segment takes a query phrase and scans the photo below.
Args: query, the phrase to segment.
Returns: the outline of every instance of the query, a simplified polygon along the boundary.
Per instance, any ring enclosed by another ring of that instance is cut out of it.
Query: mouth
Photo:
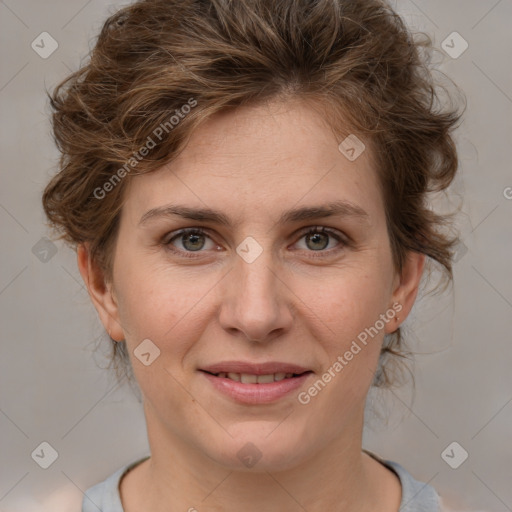
[[[305,382],[314,372],[302,366],[284,363],[273,363],[273,362],[257,364],[241,362],[225,362],[198,369],[200,373],[204,375],[214,390],[226,397],[243,404],[266,404],[274,402],[290,394],[302,386]]]
[[[256,375],[258,374],[229,372],[218,372],[216,373],[200,370],[215,377],[230,379],[230,380],[244,384],[266,384],[299,377],[305,374],[312,373],[311,371],[307,371],[299,373],[287,373],[281,372]]]

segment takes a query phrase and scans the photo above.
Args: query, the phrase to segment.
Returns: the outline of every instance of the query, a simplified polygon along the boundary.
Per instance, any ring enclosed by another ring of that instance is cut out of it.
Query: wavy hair
[[[435,79],[430,59],[433,42],[424,34],[411,34],[401,17],[383,0],[146,0],[124,7],[106,20],[86,63],[49,92],[54,139],[61,153],[59,170],[44,189],[43,205],[50,224],[71,246],[87,242],[94,258],[111,280],[113,250],[126,186],[132,175],[155,170],[179,154],[196,127],[217,112],[272,100],[303,99],[321,110],[341,142],[343,134],[354,133],[370,144],[385,202],[387,225],[395,268],[400,272],[408,251],[420,252],[439,264],[447,283],[452,281],[452,250],[458,239],[443,231],[450,216],[435,213],[429,205],[428,193],[448,189],[458,167],[456,148],[451,133],[463,115],[458,106],[441,99],[440,91],[447,92]],[[401,329],[384,339],[379,367],[373,385],[388,387],[394,383],[389,360],[407,357]],[[112,359],[118,376],[124,372],[133,375],[125,343],[113,343]],[[165,134],[143,158],[138,158],[157,127],[167,127]],[[197,104],[183,114],[192,99]],[[171,116],[180,116],[179,124],[172,123]]]

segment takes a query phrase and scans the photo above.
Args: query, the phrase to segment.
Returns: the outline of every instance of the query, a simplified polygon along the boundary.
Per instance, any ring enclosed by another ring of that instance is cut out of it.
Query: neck
[[[230,469],[217,463],[195,447],[169,432],[146,408],[148,434],[152,457],[140,465],[139,475],[127,487],[128,477],[124,479],[121,490],[125,512],[144,508],[156,512],[167,512],[171,510],[232,512],[242,510],[249,512],[295,512],[303,510],[314,512],[329,510],[339,512],[362,512],[379,509],[384,510],[382,501],[386,493],[391,498],[382,477],[389,471],[361,451],[363,411],[360,411],[358,422],[353,422],[334,440],[308,458],[303,458],[298,464],[290,463],[289,467],[275,471],[263,469],[259,471],[257,465],[251,469],[243,471]],[[393,503],[398,502],[395,495]]]

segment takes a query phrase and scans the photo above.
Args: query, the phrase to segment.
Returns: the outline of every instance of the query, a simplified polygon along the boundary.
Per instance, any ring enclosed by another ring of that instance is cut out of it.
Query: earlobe
[[[389,333],[394,332],[407,317],[411,310],[416,299],[424,268],[426,256],[421,253],[411,251],[407,253],[407,257],[397,284],[393,292],[392,299],[393,304],[398,303],[401,307],[399,311],[394,307],[397,312],[395,319],[394,325],[390,326]]]
[[[104,328],[108,332],[110,337],[116,341],[120,341],[124,340],[124,332],[120,323],[118,307],[114,294],[112,292],[112,284],[107,281],[103,272],[97,263],[91,257],[88,244],[84,243],[77,246],[77,260],[80,273],[89,293],[91,299],[97,311]]]

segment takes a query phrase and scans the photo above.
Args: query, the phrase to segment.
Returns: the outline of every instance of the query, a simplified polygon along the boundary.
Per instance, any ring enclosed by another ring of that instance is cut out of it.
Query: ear
[[[124,332],[120,324],[118,306],[112,288],[112,283],[107,282],[104,273],[96,262],[91,257],[88,244],[80,244],[77,248],[77,256],[79,271],[87,287],[89,294],[103,325],[110,337],[116,341],[124,341]]]
[[[394,332],[407,317],[412,309],[416,298],[423,273],[426,258],[425,254],[409,251],[406,258],[401,274],[396,276],[392,297],[393,303],[401,304],[401,308],[395,306],[398,322],[391,322],[386,325],[386,333]]]

